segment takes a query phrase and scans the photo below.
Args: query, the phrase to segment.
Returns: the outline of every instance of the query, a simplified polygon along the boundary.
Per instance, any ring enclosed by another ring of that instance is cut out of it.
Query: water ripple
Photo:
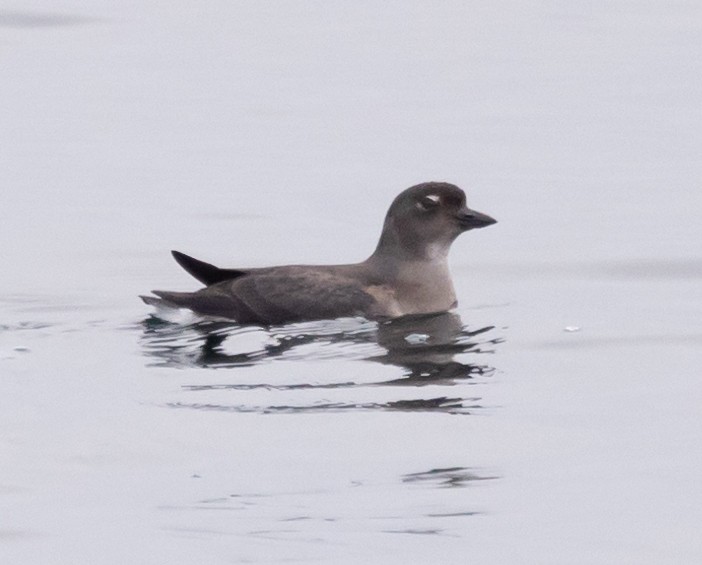
[[[379,323],[361,319],[330,320],[269,327],[240,325],[222,322],[198,322],[185,325],[169,323],[154,317],[143,320],[141,342],[143,351],[154,367],[185,369],[210,369],[201,373],[187,372],[193,380],[182,384],[178,399],[164,403],[169,407],[210,411],[276,414],[356,411],[429,412],[452,414],[470,414],[481,408],[480,398],[457,386],[483,384],[496,370],[484,361],[503,340],[492,326],[472,328],[463,324],[459,316],[452,312],[426,316],[415,316]],[[442,394],[437,387],[453,387],[454,394]],[[397,369],[397,375],[388,372],[383,366]],[[270,367],[271,371],[251,370]]]

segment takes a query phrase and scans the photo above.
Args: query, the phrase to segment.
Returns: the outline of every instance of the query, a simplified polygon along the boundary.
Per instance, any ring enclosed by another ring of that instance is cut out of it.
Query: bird
[[[206,287],[194,292],[152,291],[154,296],[140,296],[145,303],[157,307],[190,309],[197,314],[244,324],[271,325],[350,317],[361,317],[371,320],[388,320],[410,315],[419,315],[446,312],[458,306],[447,259],[451,244],[463,232],[496,224],[496,220],[486,214],[467,208],[465,192],[457,186],[446,182],[425,182],[405,189],[392,202],[386,215],[377,248],[367,259],[359,263],[335,265],[289,265],[259,268],[223,269],[176,251],[171,252],[177,263]]]

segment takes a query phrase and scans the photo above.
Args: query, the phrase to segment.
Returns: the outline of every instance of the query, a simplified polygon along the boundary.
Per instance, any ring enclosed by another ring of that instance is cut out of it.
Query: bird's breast
[[[447,311],[456,306],[456,298],[448,267],[445,263],[424,263],[408,264],[404,269],[397,271],[391,282],[370,286],[366,290],[376,301],[377,305],[382,311],[379,315],[384,316],[397,317],[410,314],[420,314]]]

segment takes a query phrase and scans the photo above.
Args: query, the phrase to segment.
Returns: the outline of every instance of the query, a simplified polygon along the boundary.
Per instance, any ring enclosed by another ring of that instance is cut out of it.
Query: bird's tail
[[[145,304],[152,306],[156,309],[152,316],[165,321],[175,323],[191,323],[196,316],[194,312],[187,310],[187,298],[191,293],[183,293],[163,291],[151,291],[158,296],[141,295],[139,296]]]

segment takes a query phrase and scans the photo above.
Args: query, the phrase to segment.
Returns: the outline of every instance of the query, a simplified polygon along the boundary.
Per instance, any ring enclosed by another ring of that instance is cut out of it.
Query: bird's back
[[[214,284],[193,293],[178,293],[163,291],[154,291],[159,297],[180,307],[186,307],[202,314],[220,316],[233,319],[240,323],[253,323],[272,324],[308,320],[360,316],[375,318],[382,314],[383,309],[373,294],[361,267],[356,265],[340,266],[315,266],[293,265],[250,270],[246,275]]]

